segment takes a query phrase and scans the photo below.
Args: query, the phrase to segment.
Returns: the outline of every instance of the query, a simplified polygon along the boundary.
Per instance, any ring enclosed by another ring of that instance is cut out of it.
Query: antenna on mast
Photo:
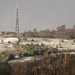
[[[19,33],[19,21],[18,10],[18,6],[17,4],[16,13],[16,22],[15,33]]]

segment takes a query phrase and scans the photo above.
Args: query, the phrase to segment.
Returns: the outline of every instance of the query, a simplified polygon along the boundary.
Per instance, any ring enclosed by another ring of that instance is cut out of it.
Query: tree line
[[[35,37],[48,38],[63,38],[74,39],[75,37],[75,26],[74,24],[73,28],[68,28],[67,30],[66,25],[63,25],[59,26],[55,29],[57,30],[51,30],[50,32],[50,29],[40,30],[39,32],[35,27],[32,32],[31,30],[27,31],[26,31],[23,33],[22,34],[23,37]]]

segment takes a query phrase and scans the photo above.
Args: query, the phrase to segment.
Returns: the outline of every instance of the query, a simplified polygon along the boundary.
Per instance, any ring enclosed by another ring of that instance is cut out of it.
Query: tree
[[[47,38],[52,37],[52,34],[50,30],[48,29],[44,29],[46,30],[41,30],[38,34],[39,37]]]
[[[73,30],[75,30],[75,25],[73,25]]]
[[[66,29],[66,26],[64,25],[62,25],[58,27],[57,28],[58,31],[62,31]]]
[[[37,32],[37,29],[35,28],[34,27],[33,32]]]

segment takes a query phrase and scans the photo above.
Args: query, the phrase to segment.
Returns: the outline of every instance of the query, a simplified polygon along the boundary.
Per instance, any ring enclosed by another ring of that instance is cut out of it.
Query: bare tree
[[[33,32],[37,32],[37,29],[35,28],[34,27]]]

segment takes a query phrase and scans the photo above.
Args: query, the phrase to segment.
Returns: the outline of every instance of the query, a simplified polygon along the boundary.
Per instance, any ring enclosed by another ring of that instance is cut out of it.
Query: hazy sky
[[[29,30],[34,30],[32,29],[37,28],[39,30],[44,29],[48,29],[53,30],[51,29],[56,29],[56,27],[61,25],[64,24],[68,27],[73,27],[71,26],[75,25],[75,0],[0,0],[0,31],[15,31],[16,19],[16,7],[18,3],[19,7],[19,16],[20,28],[20,32],[22,32],[26,30],[26,31]]]

